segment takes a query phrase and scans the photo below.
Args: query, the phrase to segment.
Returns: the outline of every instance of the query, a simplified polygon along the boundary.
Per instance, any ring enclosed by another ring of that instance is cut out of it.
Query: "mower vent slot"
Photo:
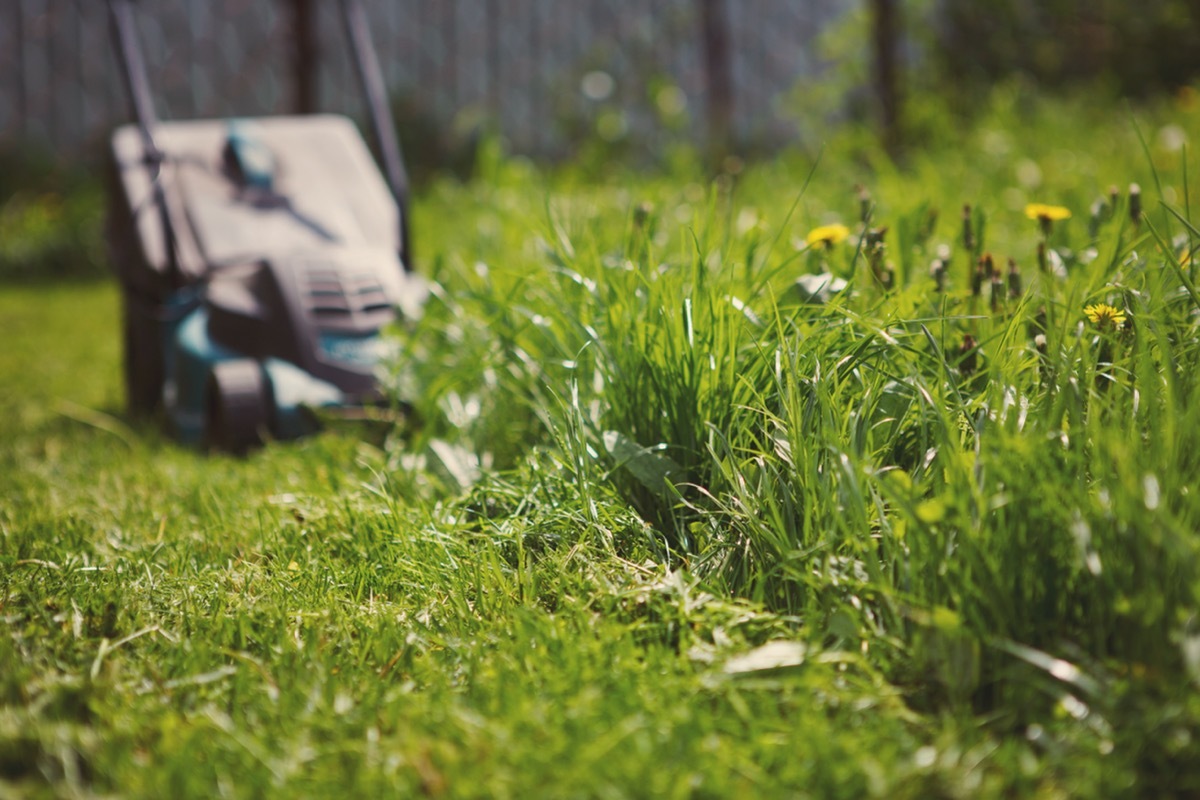
[[[330,269],[312,269],[307,272],[305,290],[309,309],[315,316],[328,318],[333,317],[341,318],[358,313],[370,314],[390,310],[392,306],[379,280],[370,273],[345,274]]]

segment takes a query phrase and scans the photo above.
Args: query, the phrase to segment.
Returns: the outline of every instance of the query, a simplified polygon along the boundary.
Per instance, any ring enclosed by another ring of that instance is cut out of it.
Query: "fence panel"
[[[445,130],[462,114],[490,117],[515,152],[563,154],[603,107],[615,110],[628,135],[653,142],[669,135],[661,125],[664,108],[685,113],[691,123],[684,127],[702,142],[706,89],[697,0],[366,0],[367,8],[389,90]],[[296,107],[293,0],[139,0],[139,24],[160,116],[174,118],[287,113]],[[86,154],[130,113],[111,49],[104,3],[93,0],[6,0],[0,7],[0,144],[33,143],[73,158]],[[787,140],[794,130],[778,101],[796,80],[819,68],[810,51],[815,35],[850,8],[850,0],[725,0],[733,89],[733,138],[771,146]],[[318,0],[314,4],[319,62],[315,94],[317,108],[358,115],[362,110],[335,3]],[[597,69],[612,77],[612,96],[587,98],[580,89],[582,76]],[[677,87],[666,103],[651,94],[665,87]]]

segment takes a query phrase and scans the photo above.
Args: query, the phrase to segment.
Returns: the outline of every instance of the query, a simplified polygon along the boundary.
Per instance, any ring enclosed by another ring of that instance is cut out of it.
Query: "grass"
[[[1171,128],[1197,130],[1196,110],[1182,103],[1117,116],[1086,103],[1037,104],[1002,89],[983,118],[953,141],[933,142],[897,170],[851,129],[820,154],[799,152],[716,179],[617,175],[599,184],[540,174],[518,161],[490,163],[478,184],[437,183],[417,205],[422,263],[441,285],[423,320],[395,334],[402,347],[388,381],[414,403],[421,422],[372,444],[335,431],[234,459],[188,452],[120,412],[117,291],[106,282],[0,287],[5,350],[0,355],[0,616],[0,787],[17,794],[563,796],[1183,796],[1200,789],[1197,598],[1198,319],[1194,267],[1177,256],[1200,240],[1189,208],[1197,201]],[[808,303],[795,278],[825,271],[849,284],[825,303]],[[1045,232],[1022,212],[1033,201],[1065,204],[1074,215]],[[855,234],[829,249],[800,244],[809,229],[836,220]],[[1083,314],[1095,302],[1125,310],[1131,324],[1103,329]],[[1001,265],[1000,286],[971,287],[983,253]],[[1090,225],[1088,207],[1117,184],[1117,203]],[[1142,185],[1142,219],[1130,218],[1129,183]],[[1022,287],[1009,297],[1007,258],[1017,261]],[[938,257],[948,266],[940,293],[927,268]],[[962,241],[962,205],[970,204],[974,243]],[[887,226],[881,252],[860,231]]]
[[[520,796],[554,785],[569,793],[690,794],[700,786],[718,794],[801,785],[860,794],[873,778],[856,756],[864,735],[874,735],[873,707],[899,703],[868,671],[834,665],[746,684],[679,653],[696,624],[751,642],[789,626],[751,606],[704,595],[685,576],[611,559],[581,536],[577,512],[560,502],[561,485],[493,482],[478,491],[491,502],[519,502],[524,513],[503,531],[461,521],[481,513],[464,505],[409,507],[379,452],[335,435],[266,450],[245,461],[203,457],[163,441],[150,429],[130,430],[109,412],[116,393],[116,356],[107,336],[116,308],[112,288],[74,287],[63,291],[6,290],[4,312],[38,301],[39,315],[9,334],[33,348],[76,350],[92,370],[53,360],[31,395],[6,401],[40,407],[61,391],[69,414],[29,410],[22,429],[5,437],[3,697],[0,762],[8,791],[63,794],[376,793]],[[611,499],[595,511],[610,531],[640,523]],[[821,749],[795,760],[788,731],[800,720]],[[879,747],[914,748],[902,717]],[[810,698],[836,677],[847,684],[827,704]],[[534,539],[546,541],[544,555],[522,557],[513,548],[534,552]]]

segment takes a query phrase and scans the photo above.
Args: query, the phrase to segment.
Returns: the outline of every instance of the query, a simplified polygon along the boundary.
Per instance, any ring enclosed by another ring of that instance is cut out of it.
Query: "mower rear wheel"
[[[269,428],[271,402],[268,386],[261,364],[252,359],[237,359],[215,363],[209,373],[206,389],[205,444],[211,449],[218,449],[241,455],[262,442],[263,433]]]

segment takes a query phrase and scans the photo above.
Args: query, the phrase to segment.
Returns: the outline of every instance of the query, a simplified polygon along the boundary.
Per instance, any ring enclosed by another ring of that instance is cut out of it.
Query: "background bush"
[[[933,56],[938,75],[944,88],[966,90],[1017,74],[1027,75],[1049,89],[1101,80],[1126,95],[1143,96],[1180,87],[1200,75],[1200,6],[1188,0],[1038,0],[941,0],[932,19],[935,31]]]

